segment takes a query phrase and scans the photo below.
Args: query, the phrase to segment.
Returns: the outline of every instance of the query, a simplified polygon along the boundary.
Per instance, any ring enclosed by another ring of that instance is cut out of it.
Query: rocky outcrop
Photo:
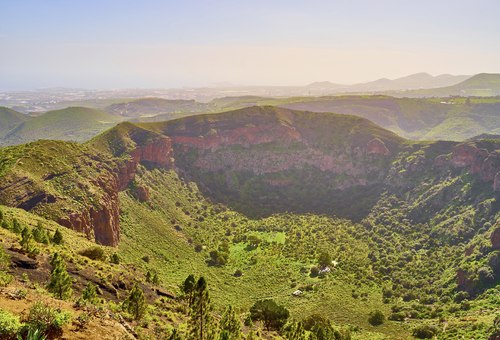
[[[367,147],[367,151],[365,151],[369,154],[375,153],[377,154],[381,154],[386,156],[390,156],[391,154],[390,152],[382,141],[376,138],[368,142]]]
[[[144,147],[137,148],[130,153],[130,155],[136,167],[139,162],[143,161],[147,161],[156,163],[161,166],[166,167],[172,167],[174,163],[173,160],[174,155],[172,148],[172,142],[170,138],[162,138],[151,142]]]
[[[500,192],[500,175],[498,175],[500,171],[500,158],[497,152],[490,153],[485,149],[479,148],[473,144],[461,144],[454,149],[451,155],[451,159],[448,161],[448,155],[441,155],[436,158],[432,168],[450,165],[457,167],[470,167],[469,173],[476,174],[486,182],[493,181],[493,189]]]
[[[140,201],[143,201],[150,202],[151,200],[149,192],[149,188],[148,188],[144,186],[140,185],[136,188],[135,188],[133,192]]]
[[[497,227],[492,233],[490,237],[491,244],[493,248],[500,248],[500,227]]]
[[[455,148],[453,152],[451,161],[454,166],[459,167],[464,167],[473,165],[473,163],[480,159],[484,159],[490,154],[486,150],[482,149],[478,149],[475,145],[462,144]]]
[[[460,290],[467,292],[472,295],[473,295],[475,291],[474,287],[472,283],[467,277],[467,273],[461,269],[459,268],[457,272],[457,277],[458,283],[457,281]]]

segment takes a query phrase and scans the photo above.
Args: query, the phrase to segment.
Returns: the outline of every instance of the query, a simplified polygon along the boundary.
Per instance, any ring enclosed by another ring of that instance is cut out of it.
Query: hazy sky
[[[391,79],[419,72],[427,72],[433,75],[450,74],[500,73],[500,0],[398,1],[371,0],[361,1],[254,0],[208,1],[134,1],[78,0],[44,1],[0,0],[0,91],[60,86],[94,88],[163,87],[202,86],[221,81],[254,85],[305,85],[312,82],[327,80],[336,83],[352,83],[369,81],[384,77]]]

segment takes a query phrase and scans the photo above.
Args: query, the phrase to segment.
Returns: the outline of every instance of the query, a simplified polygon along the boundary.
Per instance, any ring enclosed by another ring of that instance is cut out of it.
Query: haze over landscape
[[[497,19],[500,4],[495,1],[422,1],[411,5],[398,1],[313,1],[254,1],[250,2],[216,1],[163,2],[109,1],[68,2],[4,1],[0,6],[3,17],[0,29],[0,91],[23,90],[52,87],[105,88],[165,88],[189,86],[198,87],[221,81],[247,85],[303,86],[318,81],[348,84],[372,81],[381,78],[393,79],[424,71],[434,76],[442,74],[471,75],[483,72],[499,73],[500,46],[497,41],[500,24]]]
[[[500,3],[496,1],[281,1],[43,1],[0,1],[0,340],[329,340],[500,339]]]

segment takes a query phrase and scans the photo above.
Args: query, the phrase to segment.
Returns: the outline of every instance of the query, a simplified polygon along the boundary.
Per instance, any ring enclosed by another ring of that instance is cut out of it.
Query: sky
[[[347,84],[372,81],[383,77],[393,79],[424,71],[434,76],[442,74],[469,75],[480,73],[500,73],[500,1],[427,0],[407,1],[366,0],[362,1],[282,0],[181,1],[77,0],[45,1],[1,0],[0,5],[0,91],[23,90],[52,87],[105,88],[159,88],[196,87],[224,81],[247,85],[283,85],[300,86],[319,81]]]

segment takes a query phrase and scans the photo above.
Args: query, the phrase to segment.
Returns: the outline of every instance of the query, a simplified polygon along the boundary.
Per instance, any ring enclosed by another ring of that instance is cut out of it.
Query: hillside
[[[495,331],[491,327],[496,314],[500,268],[498,259],[500,206],[497,201],[500,188],[500,141],[488,139],[462,143],[407,140],[363,118],[349,115],[311,112],[264,106],[246,108],[223,113],[193,116],[159,123],[122,123],[95,137],[84,145],[66,142],[44,141],[1,149],[0,188],[4,205],[21,208],[85,233],[88,238],[115,248],[141,284],[147,271],[158,273],[163,288],[176,293],[177,298],[150,306],[150,321],[133,323],[140,339],[169,337],[174,327],[184,336],[190,327],[186,320],[187,300],[181,297],[182,282],[190,274],[206,277],[214,306],[213,315],[218,321],[227,305],[235,306],[239,320],[244,321],[255,301],[271,298],[290,311],[290,320],[280,333],[265,331],[260,321],[243,329],[243,333],[259,332],[258,338],[290,338],[291,319],[302,320],[314,313],[321,313],[339,333],[349,330],[355,339],[410,338],[424,333],[439,339],[486,338]],[[386,319],[380,326],[369,323],[369,314],[378,310]],[[330,256],[329,272],[318,273],[323,252]],[[103,228],[103,221],[113,220],[113,228]]]
[[[122,103],[113,104],[103,109],[108,113],[118,117],[129,118],[135,118],[143,116],[152,116],[162,114],[187,112],[198,111],[204,111],[208,109],[208,105],[189,100],[169,100],[157,98],[144,98]]]
[[[65,109],[47,112],[42,115],[33,118],[22,122],[3,135],[0,135],[0,146],[16,145],[26,143],[40,139],[55,139],[81,142],[85,141],[117,124],[121,119],[113,116],[103,111],[80,107],[70,107]]]
[[[23,114],[11,109],[3,107],[0,107],[0,138],[8,133],[12,129],[18,125],[30,119],[31,117],[27,115]]]
[[[459,96],[496,96],[500,95],[500,74],[494,74],[482,73],[471,77],[455,85],[433,89],[410,91],[405,92],[403,96],[410,97],[434,96],[436,97]]]
[[[366,118],[406,138],[417,140],[448,140],[461,141],[482,133],[489,133],[494,134],[500,131],[500,124],[498,118],[500,111],[500,98],[475,98],[431,99],[409,98],[398,98],[382,96],[341,96],[337,97],[323,97],[305,100],[300,99],[296,100],[289,99],[285,101],[274,104],[282,107],[299,110],[306,110],[318,112],[332,112],[355,115]]]

